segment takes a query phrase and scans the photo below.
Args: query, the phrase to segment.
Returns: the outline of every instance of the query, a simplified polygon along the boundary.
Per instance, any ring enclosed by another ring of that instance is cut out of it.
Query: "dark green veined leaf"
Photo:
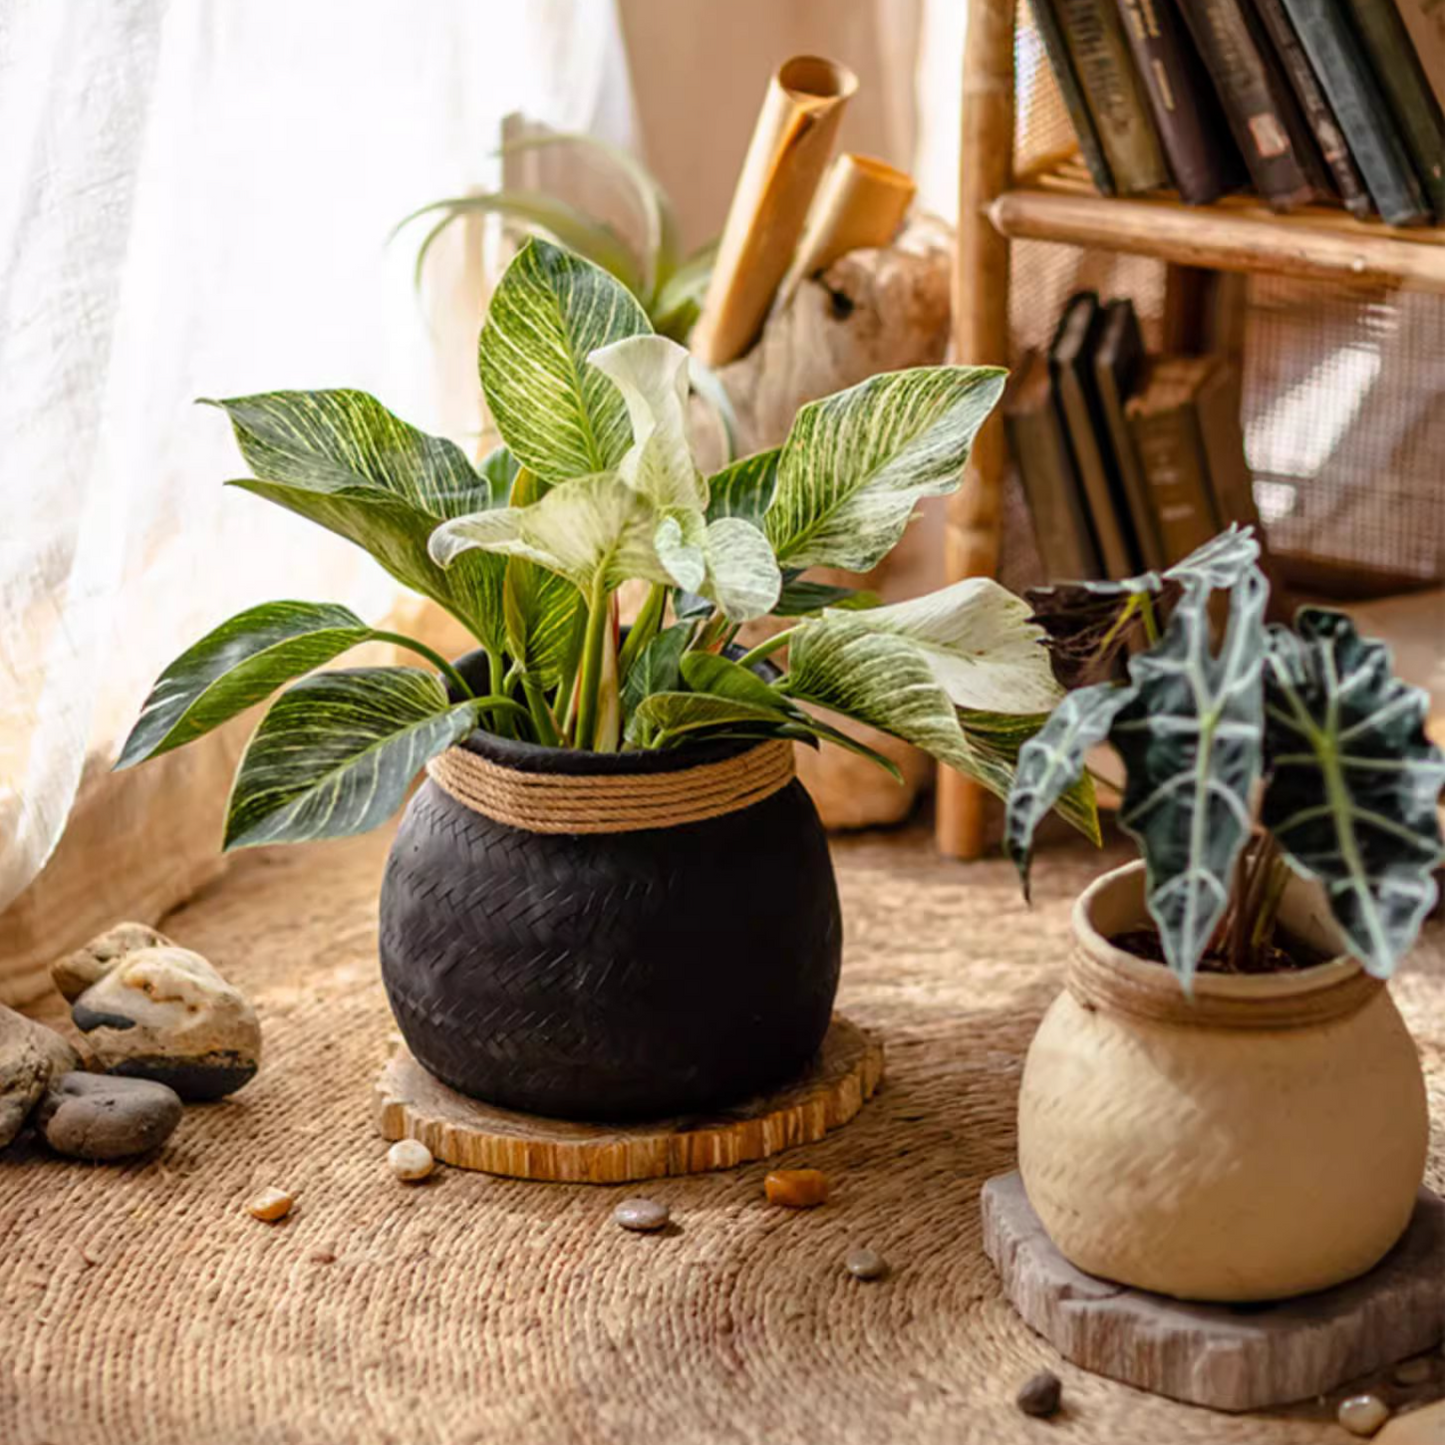
[[[764,522],[778,560],[800,568],[819,563],[861,572],[871,569],[897,544],[918,500],[958,489],[974,436],[1001,394],[1006,374],[999,368],[933,367],[877,375],[854,387],[806,405],[798,410],[779,460],[777,489]]]
[[[674,594],[673,603],[674,614],[678,620],[695,621],[709,616],[715,608],[710,598],[684,590],[679,590]]]
[[[593,351],[627,337],[650,333],[651,327],[638,301],[614,278],[592,263],[540,240],[532,240],[511,261],[492,298],[479,343],[479,370],[484,391],[499,432],[519,461],[549,484],[614,468],[630,448],[632,437],[626,405],[615,385],[586,359]]]
[[[500,190],[435,201],[407,215],[392,231],[393,236],[422,216],[440,214],[440,219],[427,234],[419,248],[414,265],[414,280],[419,288],[427,256],[443,231],[451,224],[469,214],[495,214],[537,230],[615,276],[620,283],[635,293],[643,285],[638,265],[629,248],[611,227],[569,204],[544,193],[525,190]]]
[[[1372,974],[1386,978],[1413,942],[1437,895],[1433,872],[1443,858],[1438,809],[1445,778],[1445,757],[1424,736],[1427,695],[1394,677],[1388,649],[1378,641],[1361,638],[1344,614],[1308,607],[1296,619],[1297,635],[1272,627],[1265,679],[1269,774],[1262,819],[1297,870],[1323,881],[1333,913],[1354,953]]]
[[[774,615],[794,617],[815,616],[827,609],[844,610],[865,610],[880,605],[880,599],[875,592],[825,584],[806,580],[794,572],[784,574],[783,586],[778,600],[772,610]]]
[[[776,736],[781,726],[795,724],[790,714],[774,708],[757,706],[745,701],[698,692],[660,692],[649,695],[640,702],[628,722],[627,741],[629,746],[647,749],[670,746],[716,730],[728,729],[731,734],[742,736]]]
[[[1033,837],[1037,826],[1070,790],[1082,783],[1092,784],[1085,770],[1087,750],[1106,739],[1116,715],[1135,698],[1135,688],[1101,684],[1069,692],[1033,735],[1020,744],[1014,780],[1008,796],[1004,844],[1005,851],[1020,872],[1026,899],[1029,895],[1029,868]],[[1095,843],[1100,842],[1095,821]]]
[[[798,710],[785,696],[751,669],[729,659],[710,652],[694,652],[682,657],[681,674],[687,686],[693,690],[748,703],[761,708],[771,708],[783,714],[794,714]]]
[[[489,509],[493,503],[493,480],[476,472],[457,446],[409,427],[365,393],[345,391],[279,392],[217,402],[229,415],[241,450],[256,476],[229,483],[284,507],[344,537],[369,552],[393,577],[448,609],[489,648],[500,649],[502,563],[478,553],[449,574],[433,563],[426,548],[430,534],[439,521]]]
[[[644,646],[627,672],[621,695],[624,717],[629,718],[645,697],[655,693],[681,690],[680,662],[694,631],[692,623],[679,623],[658,633]]]
[[[416,772],[430,759],[463,738],[477,725],[476,702],[452,703],[437,676],[412,668],[361,668],[325,672],[297,683],[277,700],[253,736],[240,765],[229,805],[225,849],[342,836],[363,832],[384,822],[400,805]]]
[[[506,506],[511,502],[514,488],[523,470],[508,448],[503,444],[496,447],[485,456],[478,467],[478,472],[488,485],[492,506],[498,508]],[[540,488],[533,495],[539,494]]]
[[[276,691],[282,684],[315,669],[374,635],[369,627],[344,606],[281,600],[248,609],[214,629],[167,667],[154,686],[115,766],[119,770],[193,741]]]
[[[1196,580],[1186,587],[1159,645],[1130,659],[1128,673],[1138,696],[1115,720],[1110,734],[1126,765],[1128,778],[1119,821],[1138,841],[1146,863],[1148,908],[1158,927],[1167,961],[1187,988],[1228,902],[1236,861],[1252,830],[1251,791],[1261,771],[1263,724],[1261,670],[1264,645],[1263,612],[1269,585],[1254,565],[1230,592],[1229,620],[1219,654],[1210,652],[1209,589]]]
[[[710,521],[727,517],[737,517],[761,526],[776,489],[778,463],[781,453],[780,447],[737,460],[708,479],[709,498],[708,515]]]

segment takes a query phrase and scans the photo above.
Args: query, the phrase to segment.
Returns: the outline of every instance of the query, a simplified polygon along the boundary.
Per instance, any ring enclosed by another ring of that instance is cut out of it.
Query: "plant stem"
[[[529,716],[527,710],[514,700],[501,695],[489,694],[476,700],[481,711],[501,712],[525,718]]]
[[[560,740],[556,723],[541,686],[525,672],[521,680],[529,711],[538,742],[545,746],[558,747]]]
[[[601,677],[602,652],[610,619],[609,597],[605,582],[604,569],[599,567],[589,600],[589,610],[577,689],[577,716],[575,744],[580,749],[592,749],[597,724],[598,694]]]
[[[663,584],[653,584],[636,618],[632,624],[618,658],[618,672],[619,684],[624,683],[633,663],[642,650],[657,634],[664,616],[670,588]]]
[[[505,697],[507,693],[504,659],[499,652],[488,650],[490,689],[492,695]],[[515,731],[510,725],[505,710],[496,710],[501,714],[493,719],[494,730],[499,736],[506,737],[514,736]]]
[[[786,646],[796,627],[789,627],[760,643],[736,660],[739,666],[750,668]]]
[[[1147,642],[1151,647],[1157,644],[1160,638],[1160,634],[1156,614],[1152,597],[1147,593],[1138,593],[1137,596],[1141,599],[1140,608],[1143,620]]]
[[[460,673],[437,652],[418,641],[397,633],[373,629],[372,636],[373,640],[391,642],[424,657],[433,663],[458,693],[461,700],[472,699],[475,695]]]

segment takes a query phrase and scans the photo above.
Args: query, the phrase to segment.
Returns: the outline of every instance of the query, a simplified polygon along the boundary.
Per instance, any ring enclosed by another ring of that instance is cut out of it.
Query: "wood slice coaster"
[[[1327,1291],[1271,1304],[1239,1306],[1185,1302],[1101,1280],[1076,1269],[1053,1246],[1028,1200],[1018,1172],[989,1179],[981,1197],[985,1251],[1000,1273],[1005,1293],[1021,1316],[1068,1360],[1085,1369],[1173,1399],[1226,1411],[1254,1410],[1324,1394],[1348,1380],[1436,1346],[1445,1336],[1445,1201],[1423,1188],[1411,1223],[1398,1245],[1368,1274]]]
[[[383,1136],[391,1141],[411,1136],[425,1143],[437,1159],[458,1167],[524,1179],[611,1184],[727,1168],[817,1140],[852,1119],[875,1091],[883,1072],[882,1042],[836,1014],[811,1071],[798,1082],[720,1114],[616,1125],[582,1123],[538,1117],[489,1106],[450,1089],[428,1073],[404,1046],[399,1047],[379,1077],[376,1088],[378,1120]]]

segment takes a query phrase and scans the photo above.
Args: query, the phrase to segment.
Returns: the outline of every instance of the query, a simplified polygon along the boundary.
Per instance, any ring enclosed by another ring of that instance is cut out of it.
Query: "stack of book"
[[[1172,184],[1186,203],[1204,204],[1248,182],[1277,210],[1336,198],[1359,217],[1377,213],[1392,226],[1445,222],[1445,9],[1435,0],[1031,0],[1035,21],[1095,184],[1104,195],[1140,193]]]
[[[1101,304],[1096,293],[1084,291],[1069,300],[1047,353],[1031,351],[1013,374],[1003,404],[1005,423],[1032,517],[1041,561],[1050,581],[1127,577],[1176,562],[1232,522],[1260,527],[1240,427],[1241,380],[1238,366],[1223,356],[1146,357],[1137,315],[1127,299]]]

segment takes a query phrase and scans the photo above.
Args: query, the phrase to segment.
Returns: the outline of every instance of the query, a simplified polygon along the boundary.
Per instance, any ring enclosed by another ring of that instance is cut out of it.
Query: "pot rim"
[[[1180,980],[1166,964],[1145,960],[1111,943],[1093,923],[1094,908],[1103,897],[1139,879],[1141,896],[1145,863],[1136,859],[1099,876],[1076,898],[1071,918],[1075,944],[1092,963],[1126,979],[1133,988],[1153,994],[1167,994],[1176,1001],[1181,997]],[[1195,998],[1260,1001],[1295,998],[1330,989],[1364,972],[1360,962],[1342,951],[1325,962],[1296,970],[1244,975],[1198,972],[1192,981]],[[1286,891],[1299,897],[1309,882],[1294,874]]]
[[[497,765],[520,773],[571,776],[643,775],[682,772],[736,758],[773,738],[748,738],[692,744],[661,751],[636,750],[612,752],[557,747],[502,737],[478,726],[456,745]],[[484,684],[487,653],[478,647],[453,660],[453,664],[472,685]],[[776,667],[764,659],[751,669],[770,683],[780,675]],[[725,652],[735,660],[743,655],[744,650],[732,644]]]

